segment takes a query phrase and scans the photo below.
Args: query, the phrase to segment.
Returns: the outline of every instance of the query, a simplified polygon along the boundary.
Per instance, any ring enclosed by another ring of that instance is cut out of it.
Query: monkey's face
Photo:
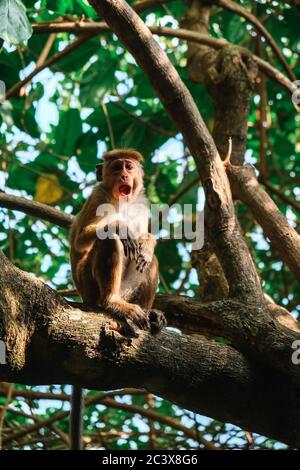
[[[128,158],[120,158],[108,163],[104,168],[103,181],[106,188],[110,189],[113,198],[118,199],[123,198],[129,201],[135,198],[141,190],[143,185],[142,171],[139,164],[133,160]]]

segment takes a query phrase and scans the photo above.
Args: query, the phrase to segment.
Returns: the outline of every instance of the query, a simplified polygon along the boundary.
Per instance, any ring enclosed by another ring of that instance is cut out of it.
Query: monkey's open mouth
[[[123,184],[119,186],[119,195],[122,196],[128,196],[131,192],[131,186],[126,184]]]

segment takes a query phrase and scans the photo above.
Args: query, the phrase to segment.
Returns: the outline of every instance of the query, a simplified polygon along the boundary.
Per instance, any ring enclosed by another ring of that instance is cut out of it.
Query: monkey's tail
[[[84,406],[83,397],[83,388],[76,386],[72,386],[71,401],[70,426],[69,425],[70,443],[70,450],[82,450],[82,441],[83,419],[83,410]]]

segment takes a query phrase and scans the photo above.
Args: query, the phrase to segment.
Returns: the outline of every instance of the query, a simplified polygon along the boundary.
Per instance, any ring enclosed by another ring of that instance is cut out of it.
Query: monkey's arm
[[[95,240],[97,236],[97,233],[96,233],[99,222],[99,219],[95,219],[85,226],[79,225],[78,224],[74,232],[74,246],[77,251],[81,252],[85,251],[91,247],[91,245]]]
[[[82,227],[82,225],[77,226],[74,239],[74,244],[76,251],[83,252],[89,249],[96,239],[114,238],[115,235],[119,236],[124,248],[124,255],[136,260],[139,252],[139,242],[135,238],[126,224],[122,220],[116,219],[113,220],[106,217],[96,217],[89,222],[86,226]]]
[[[149,266],[152,261],[154,255],[154,251],[156,244],[157,243],[155,238],[151,233],[147,233],[140,236],[138,240],[138,247],[139,251],[137,259],[137,270],[141,272],[141,273],[145,271],[145,269]]]

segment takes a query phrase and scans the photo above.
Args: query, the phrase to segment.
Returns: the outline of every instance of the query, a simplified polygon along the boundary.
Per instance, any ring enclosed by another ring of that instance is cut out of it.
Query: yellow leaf
[[[57,175],[49,174],[43,174],[38,177],[36,185],[36,192],[34,198],[36,201],[47,204],[54,204],[58,202],[61,198],[63,194],[63,190],[59,183]]]

